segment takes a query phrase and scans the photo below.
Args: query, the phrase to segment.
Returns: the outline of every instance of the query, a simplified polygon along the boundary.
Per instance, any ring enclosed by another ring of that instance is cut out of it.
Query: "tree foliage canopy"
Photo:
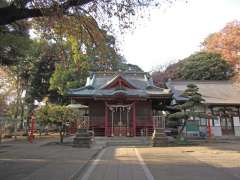
[[[154,72],[153,75],[153,79],[155,83],[160,85],[164,83],[169,79],[178,80],[226,80],[230,79],[233,74],[233,68],[231,64],[230,64],[218,54],[214,53],[204,52],[198,52],[194,54],[193,54],[186,58],[176,63],[170,65],[163,71]]]
[[[114,17],[117,20],[119,20],[119,25],[124,28],[125,28],[131,25],[130,17],[137,15],[136,11],[139,9],[143,9],[149,6],[157,6],[163,2],[172,2],[172,0],[120,0],[116,1],[112,0],[63,0],[59,1],[51,0],[44,1],[38,0],[14,0],[8,2],[6,1],[0,4],[0,25],[4,25],[9,24],[18,20],[29,18],[40,17],[57,17],[65,15],[69,16],[82,15],[88,15],[92,16],[96,19],[100,19],[105,22]]]
[[[29,48],[31,41],[28,35],[28,25],[25,23],[13,23],[13,24],[6,26],[0,26],[0,40],[1,38],[0,45],[0,65],[11,65],[20,61],[24,59],[26,53]]]
[[[177,68],[176,77],[177,79],[190,80],[226,80],[230,78],[232,74],[232,69],[231,65],[218,54],[212,53],[203,52],[199,52],[190,56],[179,62],[179,66]]]
[[[217,53],[222,55],[222,57],[232,64],[235,65],[240,63],[240,59],[239,61],[240,55],[240,21],[234,21],[229,23],[221,30],[212,34],[205,39],[203,43],[204,49],[208,51],[208,52],[212,52]]]
[[[73,109],[69,108],[65,106],[53,104],[46,104],[45,106],[41,106],[41,107],[35,110],[35,113],[37,121],[43,125],[52,124],[60,124],[73,121],[76,120],[78,113],[78,112]]]

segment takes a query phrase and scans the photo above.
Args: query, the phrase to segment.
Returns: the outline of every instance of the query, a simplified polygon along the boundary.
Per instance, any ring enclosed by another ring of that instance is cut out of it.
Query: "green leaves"
[[[198,93],[199,88],[194,84],[189,84],[188,83],[187,88],[182,94],[183,97],[187,98],[187,100],[185,103],[177,105],[176,107],[179,111],[172,114],[168,115],[168,124],[174,126],[183,125],[182,129],[183,131],[185,124],[186,126],[186,121],[190,118],[196,119],[194,118],[197,117],[202,117],[206,118],[206,116],[204,113],[196,111],[201,107],[205,105],[202,103],[204,100],[199,92]]]
[[[218,54],[205,52],[198,52],[194,54],[193,54],[186,58],[176,63],[169,65],[166,69],[162,71],[154,72],[153,75],[154,82],[160,85],[165,86],[163,85],[168,79],[177,80],[227,80],[231,78],[233,74],[233,68],[231,64],[230,64]]]
[[[27,35],[25,31],[26,31],[26,28],[24,24],[23,24],[17,23],[19,24],[15,24],[7,26],[0,26],[0,40],[1,38],[0,45],[0,65],[13,65],[21,61],[23,61],[30,46],[32,41],[30,39]]]
[[[178,105],[178,106],[181,110],[192,109],[195,107],[193,106],[201,105],[201,104],[204,100],[199,92],[198,93],[199,88],[194,84],[189,84],[188,83],[187,88],[182,94],[182,96],[188,99],[184,104]]]
[[[221,56],[217,54],[204,52],[199,52],[197,53],[192,55],[187,58],[186,58],[179,63],[179,65],[176,70],[177,72],[177,79],[192,80],[225,80],[230,78],[232,74],[233,70],[231,65],[228,62],[221,58]]]
[[[77,88],[83,86],[85,82],[85,79],[88,73],[84,66],[79,67],[74,64],[73,64],[68,68],[66,68],[62,65],[57,63],[56,68],[50,80],[50,90],[57,90],[58,93],[62,95],[65,95],[67,90],[70,88]]]
[[[50,124],[52,123],[59,124],[63,123],[67,121],[72,121],[76,119],[78,114],[78,112],[65,106],[58,105],[52,104],[46,104],[45,106],[41,106],[41,107],[35,110],[35,113],[37,121],[44,125]]]

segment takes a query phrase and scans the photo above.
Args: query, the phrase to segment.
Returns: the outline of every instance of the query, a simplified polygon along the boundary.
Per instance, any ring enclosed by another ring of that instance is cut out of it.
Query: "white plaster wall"
[[[239,117],[233,117],[234,130],[235,136],[240,136],[240,121]]]

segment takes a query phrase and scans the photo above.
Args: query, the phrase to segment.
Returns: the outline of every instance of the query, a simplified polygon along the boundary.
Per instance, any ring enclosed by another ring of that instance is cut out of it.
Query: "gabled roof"
[[[236,105],[240,104],[240,88],[235,85],[232,81],[170,81],[167,83],[167,87],[170,88],[173,94],[173,98],[177,101],[186,101],[187,99],[181,96],[181,95],[187,87],[188,84],[194,84],[198,86],[200,94],[201,94],[205,101],[204,103],[209,104],[217,104],[222,105],[226,104],[231,105]]]
[[[148,73],[130,72],[107,72],[109,73],[103,72],[105,73],[92,73],[90,77],[87,78],[87,81],[85,86],[81,88],[75,89],[71,89],[68,91],[68,95],[70,96],[87,97],[91,98],[92,97],[106,97],[116,96],[117,94],[121,94],[126,96],[146,98],[151,97],[166,96],[170,96],[170,90],[157,87],[154,85],[150,75]],[[123,82],[124,80],[125,85],[121,86],[118,85],[120,84],[113,84],[119,80],[120,78]]]
[[[101,88],[102,89],[109,89],[115,86],[124,86],[125,88],[136,89],[137,89],[133,84],[126,79],[125,78],[120,72],[118,75],[117,75],[111,80],[104,84]],[[120,83],[122,84],[119,84]]]

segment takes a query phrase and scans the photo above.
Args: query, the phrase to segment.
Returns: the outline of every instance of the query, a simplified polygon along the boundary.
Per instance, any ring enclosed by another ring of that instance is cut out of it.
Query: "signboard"
[[[199,131],[199,121],[187,121],[186,127],[186,131],[189,132],[189,131],[194,132],[192,131],[197,132]]]

